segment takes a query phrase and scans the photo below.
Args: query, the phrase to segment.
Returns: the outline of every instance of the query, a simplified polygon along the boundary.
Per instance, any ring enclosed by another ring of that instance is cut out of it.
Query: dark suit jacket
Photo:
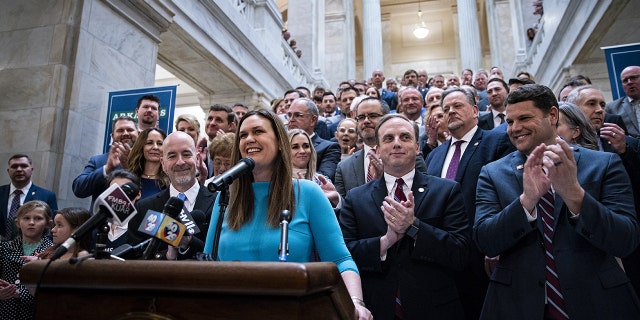
[[[33,200],[41,200],[48,204],[51,209],[53,215],[58,210],[56,196],[55,192],[39,187],[32,183],[32,184],[25,198],[24,203]],[[0,237],[5,234],[7,227],[11,227],[16,235],[16,228],[14,223],[7,221],[8,212],[7,209],[9,205],[8,201],[10,194],[10,184],[0,186],[0,218]],[[2,239],[5,240],[13,240],[11,239]]]
[[[80,198],[92,197],[91,205],[90,207],[92,210],[95,199],[103,192],[107,189],[107,181],[104,175],[104,166],[106,165],[108,157],[108,153],[92,156],[89,160],[82,173],[74,179],[72,186],[73,193]]]
[[[170,196],[169,187],[156,194],[141,200],[136,203],[137,214],[128,222],[128,240],[129,244],[134,245],[142,242],[151,236],[137,231],[144,217],[148,210],[153,210],[159,212],[163,211],[165,203],[169,200]],[[179,258],[195,258],[196,252],[202,252],[211,217],[211,213],[216,194],[209,191],[205,186],[201,186],[195,202],[193,210],[200,210],[204,212],[205,216],[205,222],[198,225],[200,232],[193,237],[190,244],[190,248],[186,257]],[[164,243],[159,250],[165,250],[168,246]]]
[[[626,96],[610,102],[606,105],[606,109],[607,115],[620,115],[627,129],[625,130],[626,134],[636,138],[640,138],[640,126],[633,107],[630,103]]]
[[[316,171],[328,177],[333,181],[335,176],[336,167],[341,157],[341,151],[340,147],[338,143],[328,141],[321,138],[316,133],[311,140],[314,146],[317,156],[317,164]]]
[[[459,185],[455,182],[427,175],[416,171],[412,188],[415,199],[415,216],[420,219],[420,228],[415,242],[411,237],[406,236],[388,249],[385,262],[380,259],[380,237],[386,233],[387,226],[380,207],[387,192],[384,177],[372,181],[366,184],[348,191],[339,219],[345,241],[358,267],[361,277],[365,303],[376,319],[393,319],[396,292],[399,288],[405,319],[464,319],[456,287],[452,275],[453,270],[461,270],[466,263],[469,246],[469,225],[467,221]]]
[[[336,171],[334,183],[337,190],[342,197],[346,196],[348,190],[364,184],[366,179],[364,171],[364,149],[361,149],[353,154],[353,155],[339,162]],[[419,154],[416,158],[416,162],[415,166],[416,170],[426,174],[427,170],[424,160]]]
[[[385,89],[381,89],[380,98],[382,100],[386,102],[389,106],[390,110],[396,110],[398,102],[398,98],[397,93],[389,91]]]
[[[625,121],[620,115],[614,114],[605,114],[604,121],[604,122],[609,123],[613,123],[618,125],[627,134],[628,131],[626,126]]]
[[[640,319],[640,305],[623,270],[619,266],[614,257],[626,255],[635,249],[640,239],[639,227],[634,210],[630,183],[619,157],[613,154],[594,151],[574,146],[578,181],[585,191],[579,218],[571,218],[567,208],[560,197],[556,196],[554,216],[556,223],[553,239],[553,252],[568,314],[571,319]],[[529,223],[519,199],[523,184],[523,165],[526,159],[524,154],[517,151],[499,160],[483,167],[478,181],[476,221],[474,227],[474,237],[481,250],[492,256],[500,255],[498,266],[492,275],[481,319],[542,319],[545,306],[545,252],[542,242],[543,229],[540,214],[537,222]]]
[[[475,201],[477,180],[482,166],[499,159],[516,149],[511,143],[506,132],[493,130],[483,130],[479,128],[473,136],[461,157],[455,180],[460,183],[465,205],[468,221],[471,228],[475,219]],[[488,278],[484,270],[484,254],[480,252],[475,244],[471,244],[470,263],[464,271],[457,275],[456,280],[462,297],[462,301],[467,319],[478,319],[482,306],[488,284]],[[440,177],[446,156],[451,145],[451,139],[432,151],[427,158],[426,163],[428,169],[426,173]]]
[[[478,120],[478,127],[481,129],[486,130],[490,130],[494,128],[495,126],[493,119],[493,112],[490,112],[479,115]]]

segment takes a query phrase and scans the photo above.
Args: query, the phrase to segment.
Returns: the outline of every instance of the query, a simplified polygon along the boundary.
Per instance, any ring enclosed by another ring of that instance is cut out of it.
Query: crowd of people
[[[36,298],[16,277],[22,265],[48,257],[91,216],[94,201],[113,184],[135,183],[141,191],[133,200],[138,213],[126,223],[107,218],[106,252],[125,244],[136,245],[151,237],[137,230],[147,210],[161,211],[171,196],[183,200],[185,212],[192,214],[200,232],[184,236],[177,246],[162,244],[151,258],[157,260],[278,261],[279,227],[284,211],[290,212],[288,262],[330,261],[336,264],[354,304],[357,319],[567,319],[640,319],[640,228],[636,210],[640,205],[640,66],[629,66],[620,73],[625,96],[607,103],[601,90],[583,76],[570,78],[557,94],[524,71],[507,80],[498,66],[487,71],[464,69],[459,75],[429,77],[426,71],[407,70],[400,81],[385,78],[383,72],[376,69],[367,82],[345,81],[333,92],[322,87],[290,89],[272,101],[270,110],[238,105],[215,104],[209,108],[201,137],[201,121],[190,114],[177,117],[173,134],[157,128],[161,100],[149,94],[138,99],[135,119],[124,115],[112,121],[112,143],[108,153],[92,156],[71,187],[77,198],[92,198],[91,208],[57,208],[55,193],[32,184],[31,177],[34,167],[28,154],[16,154],[7,161],[11,183],[0,187],[0,312],[3,318],[32,319]],[[208,189],[207,185],[244,158],[252,158],[255,168],[222,191]],[[79,240],[62,259],[87,255],[96,250],[96,232]]]

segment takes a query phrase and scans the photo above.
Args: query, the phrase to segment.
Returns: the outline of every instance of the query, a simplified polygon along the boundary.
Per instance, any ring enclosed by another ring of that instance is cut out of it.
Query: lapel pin
[[[32,195],[35,195],[35,192],[32,192]]]
[[[518,170],[522,170],[524,166],[522,164],[520,165],[519,165],[515,168]]]
[[[424,187],[423,189],[422,187],[418,189],[418,192],[422,193],[423,191],[424,193]]]
[[[478,146],[479,144],[479,142],[475,142],[474,145],[474,146]]]

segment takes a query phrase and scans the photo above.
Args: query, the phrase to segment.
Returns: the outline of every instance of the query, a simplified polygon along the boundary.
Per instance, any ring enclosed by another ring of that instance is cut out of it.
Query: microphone
[[[204,217],[204,212],[200,210],[196,209],[190,213],[188,210],[182,210],[178,217],[180,221],[186,228],[189,235],[193,235],[199,233],[200,231],[198,220],[196,219],[196,215],[200,216],[197,218]]]
[[[219,191],[225,187],[227,187],[236,179],[247,173],[252,171],[255,166],[255,161],[251,158],[243,158],[234,166],[228,170],[221,174],[217,176],[209,183],[207,187],[209,191],[214,192]]]
[[[178,245],[187,228],[183,224],[176,220],[183,208],[184,204],[183,200],[176,197],[171,197],[165,204],[162,214],[152,210],[149,210],[143,219],[138,231],[145,233],[154,237],[144,252],[143,257],[144,260],[150,260],[155,256],[162,242],[166,242],[174,247]]]
[[[142,251],[147,247],[153,238],[150,238],[136,245],[132,246],[129,244],[124,244],[116,248],[111,252],[111,256],[120,257],[136,258],[142,255]]]
[[[94,214],[80,226],[76,230],[67,240],[58,247],[52,256],[50,260],[56,260],[67,252],[69,248],[96,227],[105,222],[107,218],[111,217],[114,221],[118,221],[122,224],[129,221],[137,213],[131,199],[135,199],[139,192],[138,186],[131,182],[120,186],[113,184],[96,199],[94,206]]]
[[[291,215],[289,210],[282,210],[280,217],[281,222],[280,223],[280,243],[278,249],[278,257],[279,261],[283,262],[287,262],[287,257],[289,253],[288,242],[288,225],[291,219]]]

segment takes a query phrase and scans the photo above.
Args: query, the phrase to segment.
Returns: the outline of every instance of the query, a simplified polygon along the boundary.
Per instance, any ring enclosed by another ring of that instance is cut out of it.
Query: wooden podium
[[[335,264],[326,262],[319,263],[235,262],[87,260],[71,266],[68,261],[54,261],[43,274],[37,294],[36,319],[258,319],[355,319],[354,306]],[[20,281],[29,287],[35,288],[48,261],[44,260],[26,264],[20,272]]]

